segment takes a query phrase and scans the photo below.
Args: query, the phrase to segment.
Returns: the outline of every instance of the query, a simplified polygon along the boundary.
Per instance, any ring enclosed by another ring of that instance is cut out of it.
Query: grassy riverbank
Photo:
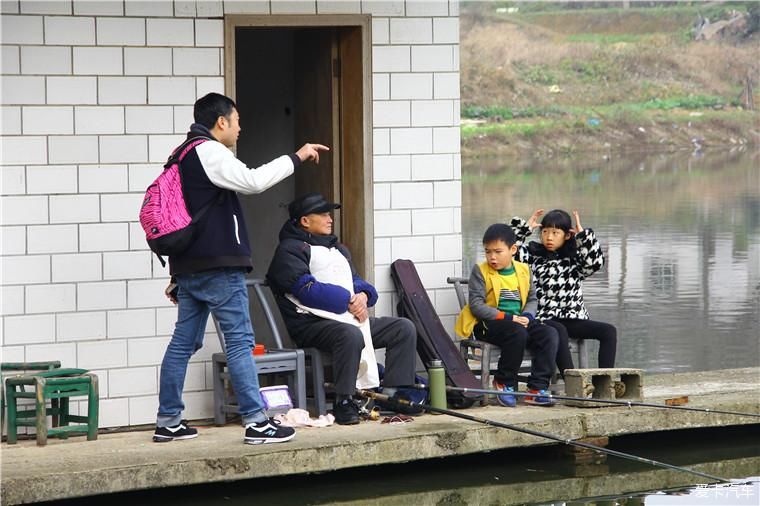
[[[757,84],[760,37],[735,37],[699,42],[691,40],[691,27],[700,14],[716,21],[743,6],[722,4],[679,5],[653,8],[563,9],[548,3],[464,2],[461,14],[462,140],[464,155],[503,154],[549,156],[584,151],[608,151],[692,148],[696,146],[729,145],[760,142],[759,113],[743,109],[742,91],[749,75],[753,85]]]

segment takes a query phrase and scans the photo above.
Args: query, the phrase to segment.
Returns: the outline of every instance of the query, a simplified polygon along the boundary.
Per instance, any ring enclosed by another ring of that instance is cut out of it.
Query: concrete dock
[[[8,505],[119,492],[213,482],[330,471],[354,467],[396,463],[552,443],[545,439],[442,415],[424,415],[412,422],[398,425],[367,421],[355,426],[299,429],[295,439],[285,444],[254,446],[242,444],[243,429],[238,426],[200,427],[198,439],[161,444],[151,443],[152,431],[101,434],[97,441],[89,442],[82,436],[65,440],[51,439],[46,447],[37,447],[33,440],[1,445],[2,475],[1,503]],[[551,408],[518,405],[516,409],[491,406],[468,409],[467,413],[571,439],[653,432],[690,428],[720,427],[760,423],[758,418],[710,413],[639,407],[578,408],[559,405]],[[666,398],[689,396],[688,406],[760,414],[760,368],[741,369],[645,376],[645,402],[663,403]]]

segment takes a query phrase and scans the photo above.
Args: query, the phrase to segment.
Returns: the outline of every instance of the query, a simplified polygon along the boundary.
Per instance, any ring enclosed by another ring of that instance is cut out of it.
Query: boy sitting
[[[502,349],[497,371],[494,376],[493,388],[505,393],[497,396],[498,401],[502,406],[513,407],[517,404],[515,397],[509,393],[517,391],[517,375],[526,346],[533,356],[528,384],[528,394],[534,394],[523,398],[526,404],[551,406],[555,403],[547,394],[558,348],[558,335],[555,329],[534,319],[537,303],[529,266],[512,260],[517,251],[515,234],[507,224],[492,224],[486,231],[483,237],[486,261],[478,265],[474,265],[468,282],[469,304],[463,308],[457,320],[455,330],[460,337],[467,338],[473,336],[479,340],[498,346]]]

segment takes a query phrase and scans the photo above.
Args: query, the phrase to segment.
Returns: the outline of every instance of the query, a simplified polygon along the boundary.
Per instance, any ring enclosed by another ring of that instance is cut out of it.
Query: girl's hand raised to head
[[[528,226],[531,230],[539,226],[540,226],[539,219],[542,215],[543,215],[544,211],[543,209],[537,209],[530,217],[527,222]]]
[[[581,224],[578,211],[574,209],[573,213],[575,220],[576,225],[572,232],[576,233],[576,234],[581,232],[584,230]]]

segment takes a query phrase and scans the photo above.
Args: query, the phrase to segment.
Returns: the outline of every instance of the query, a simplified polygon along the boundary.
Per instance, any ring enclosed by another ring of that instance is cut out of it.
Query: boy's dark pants
[[[526,328],[517,322],[506,320],[488,320],[479,322],[474,329],[474,335],[478,339],[500,347],[501,353],[498,364],[498,369],[494,376],[496,381],[506,386],[510,386],[517,390],[518,382],[517,375],[523,359],[524,350],[527,348],[532,354],[531,369],[527,384],[529,389],[540,390],[548,388],[551,377],[555,369],[555,361],[558,348],[558,336],[555,329],[532,320]]]

